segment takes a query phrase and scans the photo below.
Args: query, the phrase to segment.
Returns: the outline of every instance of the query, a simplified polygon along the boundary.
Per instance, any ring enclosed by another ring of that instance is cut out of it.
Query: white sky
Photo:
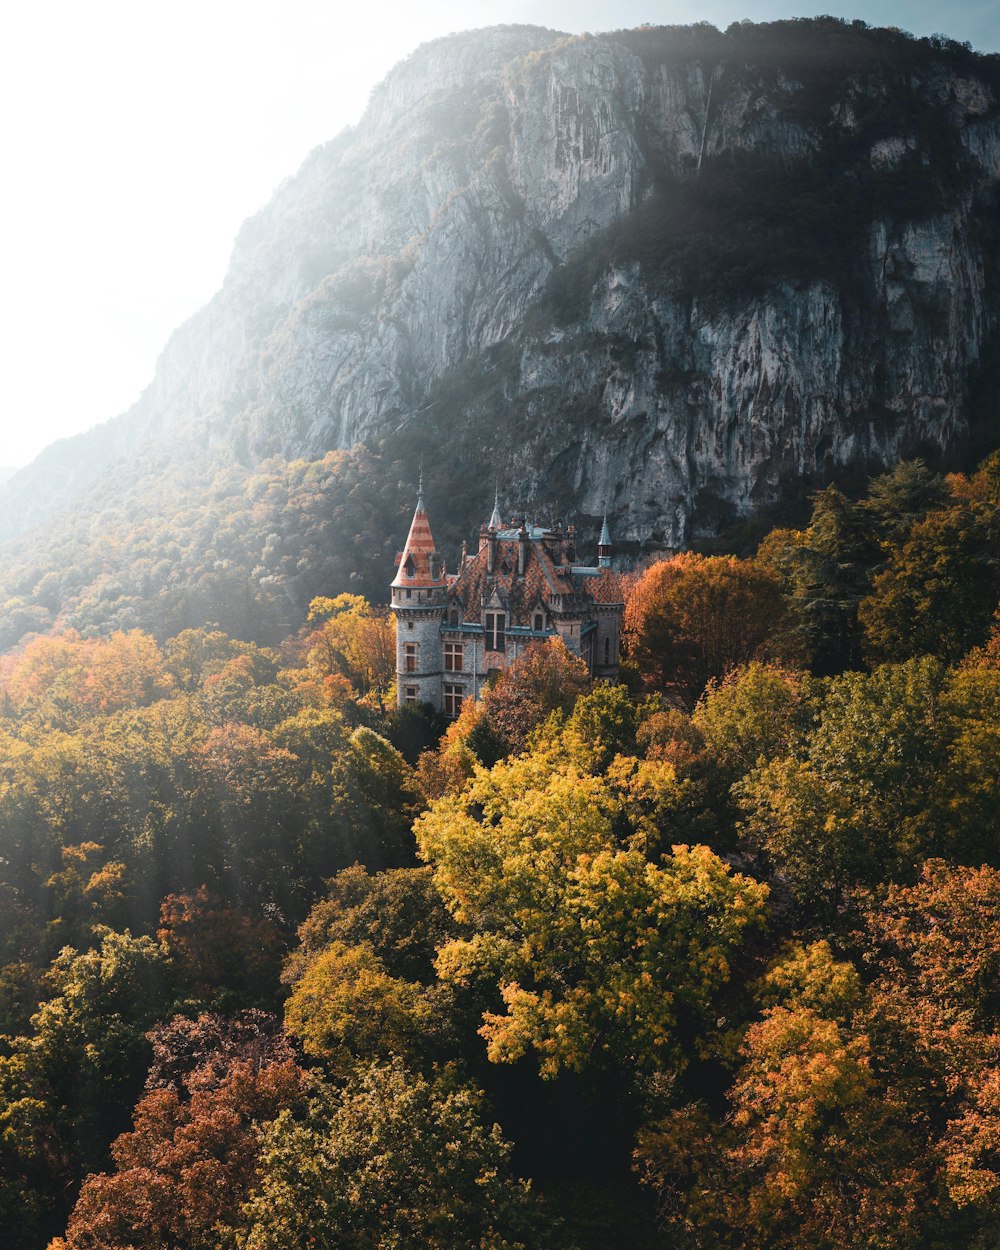
[[[316,0],[8,0],[0,17],[0,276],[0,465],[23,465],[49,442],[106,420],[128,407],[151,377],[157,355],[172,329],[202,305],[221,284],[235,232],[311,149],[358,120],[373,86],[419,43],[453,31],[500,22],[530,22],[571,31],[706,20],[724,28],[731,22],[826,12],[929,34],[941,29],[985,52],[1000,49],[1000,7],[995,0],[957,0],[943,11],[937,0],[859,0],[855,3],[707,0],[698,7],[673,0],[434,0],[341,5]]]

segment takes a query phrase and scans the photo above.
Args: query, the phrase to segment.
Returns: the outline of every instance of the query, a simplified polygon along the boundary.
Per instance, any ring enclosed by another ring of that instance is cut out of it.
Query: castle
[[[478,551],[470,556],[464,543],[458,573],[449,575],[435,545],[424,503],[422,482],[404,550],[397,557],[397,572],[391,584],[391,606],[396,618],[398,705],[427,702],[450,717],[458,716],[464,700],[477,698],[489,673],[506,668],[532,642],[559,636],[569,651],[583,658],[596,680],[617,681],[624,589],[622,576],[612,569],[612,545],[606,518],[600,536],[596,566],[577,563],[574,529],[547,529],[519,519],[504,527],[496,500],[490,521],[480,529]]]

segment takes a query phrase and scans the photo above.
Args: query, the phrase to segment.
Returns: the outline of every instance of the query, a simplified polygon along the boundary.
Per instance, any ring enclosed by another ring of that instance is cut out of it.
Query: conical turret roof
[[[498,531],[502,529],[503,525],[499,508],[499,493],[498,487],[495,496],[494,508],[492,514],[488,523],[488,527]]]
[[[438,555],[424,504],[422,477],[418,499],[406,542],[398,563],[396,575],[391,585],[395,587],[430,588],[447,587],[444,564]]]

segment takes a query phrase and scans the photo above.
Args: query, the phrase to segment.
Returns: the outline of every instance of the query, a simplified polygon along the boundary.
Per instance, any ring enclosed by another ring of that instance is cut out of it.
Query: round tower
[[[397,558],[397,573],[391,584],[391,607],[396,619],[397,704],[428,702],[438,709],[442,708],[442,650],[440,632],[446,609],[447,580],[444,563],[437,552],[424,504],[422,475],[418,499],[404,549]]]

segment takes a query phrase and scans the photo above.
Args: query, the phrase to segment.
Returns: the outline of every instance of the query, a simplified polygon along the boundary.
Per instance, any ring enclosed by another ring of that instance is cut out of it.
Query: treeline
[[[861,501],[823,490],[805,529],[772,531],[754,558],[677,556],[637,576],[626,614],[626,685],[592,687],[584,666],[555,642],[529,649],[446,729],[427,709],[395,710],[392,622],[358,596],[314,600],[308,626],[274,649],[199,628],[160,642],[143,631],[42,635],[6,656],[0,668],[0,1210],[12,1247],[87,1250],[316,1246],[550,1247],[554,1250],[668,1246],[878,1250],[994,1245],[1000,1235],[1000,936],[1000,631],[996,631],[998,470],[992,458],[974,475],[943,478],[912,462],[875,481]]]
[[[311,599],[334,588],[379,599],[385,596],[386,572],[407,529],[414,490],[410,470],[362,446],[313,461],[268,460],[252,469],[195,454],[129,488],[114,474],[82,505],[49,524],[44,545],[29,535],[8,549],[0,576],[0,648],[11,648],[27,635],[57,627],[88,633],[141,629],[163,640],[207,622],[233,636],[273,646],[303,622]]]

